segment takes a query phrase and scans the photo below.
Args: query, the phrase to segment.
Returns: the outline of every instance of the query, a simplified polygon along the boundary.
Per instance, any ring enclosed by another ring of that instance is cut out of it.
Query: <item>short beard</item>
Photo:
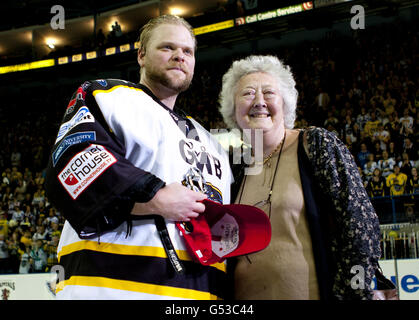
[[[145,70],[145,71],[147,78],[156,83],[158,83],[172,90],[177,93],[180,93],[186,91],[189,87],[191,83],[192,79],[192,77],[187,77],[181,82],[176,82],[176,83],[171,79],[167,77],[164,73],[157,72],[154,70]]]

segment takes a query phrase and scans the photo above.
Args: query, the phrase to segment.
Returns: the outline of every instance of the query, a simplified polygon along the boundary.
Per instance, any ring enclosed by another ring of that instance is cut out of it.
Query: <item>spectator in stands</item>
[[[374,134],[378,129],[378,125],[380,124],[380,120],[378,119],[377,118],[376,114],[374,111],[370,111],[370,120],[365,124],[364,131],[365,135],[371,138],[372,139],[374,135]]]
[[[418,158],[418,154],[417,149],[415,145],[412,141],[412,138],[410,137],[406,137],[404,140],[403,147],[402,149],[403,153],[407,153],[410,160],[417,160]]]
[[[36,186],[40,186],[42,187],[44,185],[45,181],[44,177],[42,176],[42,172],[36,172],[34,181]]]
[[[59,235],[53,235],[50,241],[48,241],[45,245],[45,252],[47,256],[47,272],[49,269],[50,271],[53,266],[58,264],[58,259],[57,252],[59,241]]]
[[[400,171],[400,167],[396,164],[393,169],[395,171],[389,175],[386,179],[386,184],[389,189],[389,194],[392,196],[398,195],[402,195],[406,192],[405,191],[407,180],[407,175],[401,172]]]
[[[32,236],[31,232],[29,228],[27,228],[23,233],[22,237],[21,235],[20,242],[26,247],[31,247],[32,245]],[[25,251],[26,253],[26,250]]]
[[[50,227],[51,223],[57,223],[58,225],[59,220],[56,214],[56,210],[55,207],[49,207],[48,210],[48,217],[45,218],[44,223],[47,227]]]
[[[418,171],[416,167],[414,167],[411,169],[411,173],[409,177],[408,176],[407,189],[407,193],[414,194],[419,194],[419,178]]]
[[[372,153],[368,151],[366,143],[361,143],[360,151],[358,152],[357,157],[358,165],[363,169],[368,160],[368,155]]]
[[[19,270],[19,274],[27,274],[31,272],[32,270],[32,260],[30,255],[31,251],[31,246],[26,246],[24,247],[24,251],[21,255],[20,260]]]
[[[323,126],[325,128],[326,128],[330,125],[336,130],[338,129],[339,121],[334,115],[332,111],[328,111],[328,116],[326,120],[324,121]]]
[[[403,111],[403,115],[399,120],[399,121],[401,125],[401,129],[403,130],[404,136],[407,136],[413,134],[413,129],[414,121],[413,117],[409,114],[409,109],[407,108],[406,107]]]
[[[44,250],[43,249],[43,241],[40,239],[38,239],[33,241],[32,249],[30,252],[30,257],[32,261],[32,268],[33,272],[44,272],[47,265],[47,256]]]
[[[379,168],[375,168],[372,175],[367,184],[366,190],[371,198],[378,197],[383,197],[388,194],[387,193],[386,179],[381,175],[381,171]]]
[[[37,187],[37,189],[33,196],[32,201],[32,205],[38,205],[38,206],[45,201],[45,191],[42,184],[38,184]]]
[[[9,213],[11,213],[11,219],[15,221],[19,224],[23,221],[24,217],[24,212],[20,207],[20,205],[16,205]]]
[[[369,181],[372,176],[375,169],[378,168],[378,165],[376,161],[375,160],[374,154],[370,153],[368,156],[368,160],[365,164],[363,169],[365,177],[368,181]]]
[[[32,204],[32,199],[33,201],[32,197],[34,195],[28,192],[25,195],[24,199],[21,202],[22,208],[26,208],[27,206],[31,206]],[[25,210],[26,212],[26,209]]]
[[[396,140],[392,141],[389,141],[388,145],[388,149],[387,149],[389,156],[389,158],[393,158],[396,162],[397,164],[400,160],[401,162],[401,154],[400,150],[397,146],[395,142]]]
[[[3,234],[6,238],[8,234],[8,223],[7,214],[5,210],[4,209],[0,209],[0,234]]]
[[[47,239],[48,232],[43,224],[36,226],[36,231],[32,237],[32,240],[35,241],[40,240],[42,241],[46,241]]]
[[[0,233],[0,274],[7,273],[8,273],[9,269],[9,254],[7,244],[5,240],[6,238],[4,234],[2,233]]]
[[[96,44],[99,49],[102,49],[104,47],[106,38],[104,34],[102,29],[100,28],[97,33],[96,36]]]
[[[117,38],[118,38],[122,36],[122,30],[120,24],[119,25],[118,21],[115,21],[113,25],[112,26],[112,31],[116,39]]]
[[[345,141],[349,141],[346,139],[349,138],[352,144],[358,141],[358,136],[357,136],[359,132],[358,128],[359,128],[357,123],[354,123],[352,117],[349,115],[345,115],[345,120],[342,126],[341,135],[341,140]]]
[[[14,198],[21,202],[22,201],[24,200],[26,191],[27,189],[26,185],[26,181],[22,178],[19,178],[17,182],[18,185],[16,187],[14,191]]]
[[[12,189],[8,184],[5,189],[3,195],[2,202],[5,203],[9,203],[11,199],[12,201],[14,197],[12,190]]]
[[[383,106],[384,104],[384,99],[381,93],[381,90],[376,90],[374,96],[371,97],[369,101],[370,105],[374,105]]]
[[[411,171],[414,166],[414,161],[410,160],[409,155],[408,153],[404,152],[402,154],[402,159],[398,164],[399,168],[400,166],[400,171],[405,174],[409,177],[411,173]]]
[[[26,205],[23,219],[20,223],[21,226],[26,225],[28,228],[35,223],[35,215],[30,205]]]
[[[16,146],[15,146],[10,156],[11,165],[14,167],[20,167],[21,163],[21,154],[19,150],[18,150]]]
[[[19,233],[16,229],[11,235],[10,239],[7,244],[10,257],[10,272],[15,274],[19,273],[19,267],[21,259],[21,255],[24,253],[23,248],[24,250],[24,246],[20,244],[19,237]]]
[[[52,237],[57,236],[59,239],[61,235],[61,230],[59,222],[51,222],[51,223],[47,230],[48,230],[48,239],[52,239]]]
[[[386,130],[384,128],[383,124],[380,122],[378,125],[377,131],[373,134],[373,141],[378,141],[380,144],[380,148],[381,150],[385,150],[387,147],[387,145],[390,140],[390,133]]]
[[[377,163],[381,158],[382,160],[382,154],[381,143],[379,141],[375,141],[373,144],[373,148],[371,153],[374,155],[374,159]]]
[[[386,94],[386,99],[382,100],[382,104],[384,108],[384,112],[385,112],[387,116],[391,114],[395,111],[396,103],[396,99],[394,99],[391,95],[390,91],[389,90]]]
[[[359,165],[357,168],[360,176],[363,183],[364,188],[366,188],[368,182],[368,178],[365,175],[363,170]]]
[[[361,131],[364,131],[366,123],[371,120],[371,117],[369,113],[367,112],[366,107],[362,107],[361,110],[360,114],[357,115],[356,120],[357,124],[358,124]]]
[[[383,177],[385,178],[393,172],[394,165],[396,164],[395,160],[391,156],[391,159],[387,150],[384,150],[382,153],[382,160],[381,158],[378,162],[378,168],[379,168],[381,172]]]

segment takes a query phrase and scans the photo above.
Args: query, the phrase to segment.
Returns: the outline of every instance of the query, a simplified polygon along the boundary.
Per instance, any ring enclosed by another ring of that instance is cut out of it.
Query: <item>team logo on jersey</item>
[[[84,87],[79,87],[77,90],[77,91],[73,97],[70,101],[67,107],[66,111],[65,116],[71,114],[74,110],[75,104],[76,106],[77,101],[82,101],[85,99],[86,93],[83,88]]]
[[[58,178],[65,189],[73,199],[76,199],[84,190],[110,167],[117,162],[116,158],[105,148],[103,146],[92,144],[81,152],[76,154],[69,162],[63,170],[59,173]]]
[[[53,153],[52,156],[53,166],[55,167],[56,164],[62,155],[70,146],[78,144],[87,141],[95,141],[96,139],[96,133],[93,131],[87,131],[89,132],[85,132],[75,133],[68,136],[63,140]]]
[[[206,150],[206,148],[195,141],[187,140],[179,140],[179,149],[182,159],[190,165],[194,165],[198,170],[202,172],[206,171],[210,175],[214,175],[221,180],[222,176],[222,171],[221,164],[220,160]]]
[[[82,106],[72,118],[68,121],[64,123],[60,126],[59,130],[55,144],[59,142],[68,132],[76,126],[82,123],[93,123],[95,120],[89,109],[85,106]]]
[[[208,199],[215,201],[223,205],[222,195],[220,190],[212,184],[208,182],[206,182],[202,175],[202,171],[197,168],[191,167],[182,182],[182,184],[192,190],[203,193],[207,195]]]
[[[96,81],[102,86],[105,87],[107,86],[107,81],[103,79],[100,79]]]

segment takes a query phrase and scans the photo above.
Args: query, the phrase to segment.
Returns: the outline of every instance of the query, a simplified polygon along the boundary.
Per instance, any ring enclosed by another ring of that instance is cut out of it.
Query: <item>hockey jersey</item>
[[[121,80],[104,79],[84,82],[72,97],[62,120],[47,168],[46,188],[49,199],[64,215],[66,220],[59,243],[58,252],[59,263],[65,268],[64,278],[57,286],[57,299],[223,299],[226,287],[226,263],[204,266],[193,262],[187,251],[182,237],[174,222],[165,220],[164,224],[175,251],[186,269],[182,275],[172,267],[153,218],[147,216],[142,219],[136,219],[130,213],[135,202],[147,202],[166,183],[183,182],[187,173],[191,168],[199,170],[204,178],[208,197],[222,203],[229,203],[232,177],[227,154],[209,132],[192,119],[174,112],[163,104],[144,86]]]

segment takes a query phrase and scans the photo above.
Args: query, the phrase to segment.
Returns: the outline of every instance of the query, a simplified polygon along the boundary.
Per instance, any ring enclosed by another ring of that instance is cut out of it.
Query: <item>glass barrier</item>
[[[419,221],[418,206],[419,194],[407,194],[398,196],[376,197],[370,199],[377,213],[380,222],[382,258],[383,260],[394,259],[415,259],[419,258]]]

